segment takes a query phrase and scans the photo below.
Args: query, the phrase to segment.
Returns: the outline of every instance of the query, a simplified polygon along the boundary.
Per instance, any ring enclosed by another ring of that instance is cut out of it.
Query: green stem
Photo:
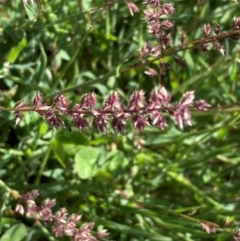
[[[34,183],[35,185],[39,185],[41,178],[43,172],[48,160],[51,150],[51,146],[50,144],[46,152],[42,161],[38,172]]]

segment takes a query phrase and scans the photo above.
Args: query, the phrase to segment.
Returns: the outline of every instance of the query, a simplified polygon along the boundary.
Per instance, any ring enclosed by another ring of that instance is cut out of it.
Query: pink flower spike
[[[131,15],[133,16],[135,12],[139,12],[139,8],[132,2],[125,1],[125,3],[126,3],[128,8]]]
[[[185,93],[182,98],[180,102],[181,105],[184,106],[191,106],[195,97],[194,95],[194,91],[189,91]]]

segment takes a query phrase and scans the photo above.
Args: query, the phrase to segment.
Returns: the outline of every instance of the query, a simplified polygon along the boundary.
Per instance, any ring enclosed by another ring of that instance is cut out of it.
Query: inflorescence
[[[143,12],[144,17],[143,19],[147,25],[148,33],[154,38],[155,44],[153,45],[149,44],[145,44],[142,48],[140,54],[140,60],[141,60],[148,56],[162,57],[162,51],[169,49],[172,44],[171,32],[170,31],[174,24],[172,20],[165,19],[175,13],[175,9],[171,3],[167,3],[161,4],[159,0],[146,0],[142,3],[147,7]],[[219,24],[217,24],[213,27],[209,24],[205,24],[203,28],[203,38],[187,42],[186,41],[186,32],[184,31],[179,35],[179,39],[181,44],[172,48],[172,55],[179,51],[190,48],[196,48],[204,52],[208,52],[210,44],[219,52],[223,55],[225,54],[224,46],[219,43],[219,39],[229,38],[233,40],[237,40],[240,39],[240,17],[235,17],[232,21],[230,27],[232,28],[227,32],[221,32],[221,28]],[[174,61],[180,65],[184,65],[183,63],[184,61],[174,56]],[[132,12],[137,9],[133,8],[133,9],[129,8],[131,13]],[[164,68],[164,64],[162,63],[162,68]],[[128,2],[128,6],[130,5]]]
[[[64,208],[59,209],[56,213],[53,213],[51,209],[56,204],[56,200],[48,198],[42,201],[38,206],[35,200],[39,195],[38,190],[33,190],[21,196],[20,195],[18,203],[16,207],[16,212],[27,217],[35,219],[35,223],[39,224],[43,223],[46,227],[50,228],[51,232],[56,238],[58,237],[67,236],[71,237],[71,241],[98,241],[106,238],[109,234],[105,229],[98,231],[95,236],[92,233],[94,226],[93,222],[82,224],[80,227],[76,224],[81,220],[82,216],[77,214],[73,214],[69,216],[66,209]]]
[[[68,100],[64,94],[58,94],[53,101],[52,105],[48,105],[43,102],[43,98],[40,92],[37,92],[33,99],[33,106],[30,106],[23,101],[16,103],[14,107],[15,119],[15,124],[19,124],[22,118],[22,113],[32,111],[36,112],[43,117],[50,127],[54,128],[61,127],[65,127],[64,121],[67,118],[78,131],[83,131],[86,127],[91,127],[100,132],[106,132],[108,123],[115,132],[124,133],[127,119],[129,119],[134,129],[143,130],[145,126],[150,125],[158,128],[162,130],[167,126],[166,117],[170,117],[181,130],[185,124],[186,125],[191,126],[191,109],[195,109],[201,111],[205,111],[211,106],[203,100],[194,101],[194,91],[189,91],[184,94],[178,103],[170,103],[170,95],[166,89],[162,86],[159,88],[154,87],[147,102],[143,90],[135,91],[131,96],[128,105],[124,106],[120,101],[118,93],[114,92],[109,95],[105,101],[102,108],[96,108],[97,100],[95,93],[88,93],[83,96],[80,102],[71,108]]]

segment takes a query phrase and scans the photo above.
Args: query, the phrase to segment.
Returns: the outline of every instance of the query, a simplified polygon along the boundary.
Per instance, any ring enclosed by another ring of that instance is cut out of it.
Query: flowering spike
[[[110,94],[106,100],[103,108],[105,110],[115,110],[113,109],[120,110],[122,108],[120,103],[119,101],[119,97],[117,92],[114,92]]]
[[[131,95],[130,100],[130,101],[128,109],[131,110],[144,108],[146,104],[145,102],[144,91],[142,90],[138,91],[136,91]]]
[[[22,112],[30,111],[34,111],[43,117],[51,128],[65,127],[64,123],[69,123],[69,118],[71,123],[78,131],[82,131],[86,128],[91,126],[96,130],[100,132],[106,132],[109,126],[111,126],[115,133],[124,133],[127,119],[129,119],[134,129],[143,130],[146,125],[151,125],[163,130],[167,125],[165,117],[167,115],[172,118],[181,130],[185,124],[191,126],[191,116],[190,109],[196,109],[200,111],[204,111],[211,107],[209,104],[202,100],[196,101],[194,103],[194,91],[189,91],[185,93],[177,104],[171,104],[170,101],[171,98],[169,92],[162,86],[160,87],[156,87],[152,90],[148,101],[145,100],[145,94],[143,90],[136,91],[131,95],[128,106],[124,106],[120,101],[118,93],[114,92],[109,95],[105,101],[102,108],[95,109],[94,106],[97,102],[95,93],[88,93],[83,96],[80,104],[76,104],[72,109],[69,109],[69,102],[64,95],[61,94],[56,96],[51,106],[43,104],[41,92],[37,92],[33,100],[33,108],[28,106],[22,101],[18,102],[14,107],[15,121],[17,125],[21,120]]]
[[[212,106],[203,100],[197,100],[199,101],[195,101],[194,106],[196,108],[201,111],[206,111]]]
[[[20,108],[27,107],[27,105],[24,100],[19,100],[21,101],[16,102],[14,106],[15,111],[16,110]]]
[[[94,227],[94,223],[90,222],[91,223],[84,223],[79,227],[77,227],[77,223],[81,220],[81,215],[76,214],[68,215],[66,208],[61,208],[55,213],[53,213],[52,208],[56,203],[54,199],[52,200],[48,198],[42,201],[41,205],[39,206],[36,204],[34,199],[38,196],[38,191],[34,190],[34,191],[27,193],[19,197],[18,203],[15,210],[23,216],[24,212],[27,217],[34,218],[38,223],[42,222],[46,226],[50,228],[52,233],[55,238],[63,236],[69,236],[73,238],[71,239],[77,241],[84,240],[88,241],[93,240],[97,241],[97,240],[105,238],[109,235],[106,230],[102,230],[97,232],[96,237],[91,233]]]
[[[156,70],[151,68],[147,68],[147,70],[143,72],[147,75],[152,76],[158,76],[158,74]]]
[[[215,49],[220,52],[224,57],[225,54],[225,50],[223,46],[224,45],[222,45],[217,42],[215,42],[214,45]]]
[[[98,131],[106,132],[107,128],[108,119],[107,115],[103,113],[99,108],[98,110],[94,110],[93,113],[93,119],[92,124],[93,128],[97,130]]]
[[[73,115],[72,118],[72,122],[74,126],[75,126],[77,130],[81,132],[82,130],[89,126],[87,121],[82,117],[80,116],[82,115]]]
[[[61,94],[60,94],[55,97],[53,105],[57,107],[60,111],[63,114],[68,112],[69,105],[69,101],[67,99],[65,95]]]
[[[109,234],[106,229],[105,229],[98,231],[97,236],[97,238],[102,239],[107,237],[108,235],[109,237]]]
[[[158,98],[160,99],[161,103],[165,105],[169,103],[170,99],[170,95],[166,89],[164,88],[166,87],[161,86],[159,90],[158,91]]]
[[[44,104],[42,103],[43,99],[41,94],[38,90],[36,93],[36,94],[33,99],[34,108],[36,109],[41,106]]]
[[[92,109],[93,107],[96,103],[96,95],[93,91],[92,93],[85,94],[82,98],[80,106],[81,106],[81,109]]]
[[[159,5],[159,0],[146,0],[142,3],[145,5],[148,5],[154,7],[152,8],[157,8]]]
[[[15,119],[14,117],[15,121],[15,126],[16,126],[21,122],[22,118],[20,111],[17,111],[17,109],[14,113]]]
[[[239,30],[240,28],[240,17],[234,17],[233,21],[231,23],[231,28],[234,30]]]
[[[205,37],[206,37],[210,36],[211,32],[211,25],[209,24],[205,24],[203,28],[203,32]]]
[[[148,126],[149,124],[145,116],[138,115],[134,115],[132,118],[133,127],[136,129],[140,130],[141,132],[147,124]]]
[[[117,116],[113,117],[111,124],[112,127],[117,134],[117,132],[121,133],[124,133],[125,127],[126,122],[125,122],[123,118],[119,117],[115,117]]]
[[[189,91],[185,93],[182,98],[180,102],[181,105],[184,106],[191,106],[193,102],[194,98],[194,91]]]
[[[157,111],[153,111],[151,114],[152,125],[162,130],[167,126],[166,122],[164,118],[161,113]]]
[[[138,9],[137,5],[132,2],[125,1],[126,4],[128,8],[131,15],[133,16],[135,12],[139,12],[139,7]]]
[[[51,128],[55,128],[58,127],[63,126],[63,122],[60,118],[60,117],[57,116],[51,108],[50,110],[46,111],[48,112],[45,112],[44,116],[46,121],[49,125]]]
[[[172,15],[173,14],[175,10],[172,4],[170,3],[165,3],[167,4],[163,4],[161,7],[161,10],[163,14],[170,15]]]

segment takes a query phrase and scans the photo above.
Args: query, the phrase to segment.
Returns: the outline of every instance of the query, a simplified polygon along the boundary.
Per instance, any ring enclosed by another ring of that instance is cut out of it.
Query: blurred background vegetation
[[[183,240],[187,241],[214,240],[221,241],[230,240],[239,225],[240,175],[239,114],[237,110],[224,113],[213,112],[193,117],[193,127],[187,127],[181,132],[171,121],[163,132],[150,127],[141,132],[134,131],[129,124],[125,135],[114,134],[111,130],[104,134],[89,130],[79,133],[74,130],[61,129],[53,130],[37,114],[25,113],[19,126],[14,126],[13,113],[0,111],[0,177],[9,187],[22,193],[35,189],[39,190],[42,198],[56,198],[57,207],[66,207],[69,213],[78,213],[83,215],[83,221],[94,221],[96,229],[107,228],[111,234],[110,239],[118,241],[166,241]],[[152,40],[142,19],[143,1],[134,1],[141,11],[131,16],[124,1],[60,0],[50,1],[42,0],[43,8],[36,20],[35,17],[40,9],[37,3],[25,5],[19,0],[0,4],[0,106],[11,107],[18,101],[24,99],[30,102],[36,91],[41,91],[47,103],[51,102],[56,93],[64,92],[73,104],[78,103],[82,95],[91,91],[97,93],[100,104],[113,91],[117,91],[125,104],[134,90],[143,89],[148,97],[150,90],[158,84],[158,80],[144,74],[145,68],[133,68],[123,72],[118,71],[130,62],[138,59],[138,53],[144,43]],[[170,68],[162,78],[162,84],[171,92],[173,101],[177,101],[182,94],[189,90],[195,90],[196,99],[203,99],[214,106],[229,104],[240,99],[239,65],[240,61],[239,52],[240,42],[226,39],[221,42],[226,48],[225,56],[212,49],[207,54],[194,49],[180,52],[175,55],[184,59],[189,67],[181,68],[168,56],[163,60],[170,64]],[[187,40],[201,38],[203,24],[220,24],[221,31],[227,31],[233,18],[240,13],[240,4],[229,0],[194,1],[182,0],[172,0],[176,12],[171,17],[175,24],[172,31],[173,45],[179,44],[179,33],[186,30]],[[15,204],[12,200],[7,206],[2,219],[3,234],[14,225],[22,223],[27,233],[14,239],[3,237],[0,241],[41,241],[56,240],[46,230],[34,227],[33,221],[10,215],[7,211],[14,210]],[[208,233],[200,227],[204,225],[216,230],[216,233]],[[222,228],[225,220],[235,220],[234,225]],[[154,62],[149,66],[154,68],[159,64]],[[57,240],[70,240],[62,238]]]

